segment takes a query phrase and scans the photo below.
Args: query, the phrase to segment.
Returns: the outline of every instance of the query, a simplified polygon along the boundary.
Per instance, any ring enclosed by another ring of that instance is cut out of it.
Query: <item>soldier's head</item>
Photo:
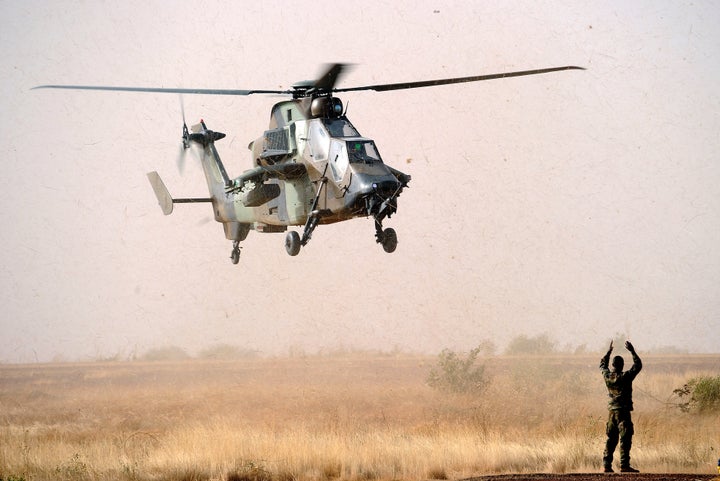
[[[623,357],[619,356],[615,356],[612,360],[612,366],[614,371],[617,372],[621,372],[623,369],[624,365],[624,361]]]

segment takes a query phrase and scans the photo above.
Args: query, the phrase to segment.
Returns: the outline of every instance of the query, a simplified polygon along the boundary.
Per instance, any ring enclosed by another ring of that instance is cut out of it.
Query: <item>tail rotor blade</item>
[[[185,126],[186,122],[185,112],[184,103],[184,99],[182,94],[179,94],[179,99],[180,107],[183,123]]]
[[[186,147],[181,143],[178,153],[176,161],[179,173],[182,175],[184,174],[187,154],[186,156],[187,151]]]
[[[184,100],[182,94],[179,94],[179,99],[180,107],[183,123],[182,143],[181,143],[176,162],[177,162],[178,170],[181,176],[184,172],[186,161],[186,153],[189,146],[189,131],[186,122],[184,103]]]

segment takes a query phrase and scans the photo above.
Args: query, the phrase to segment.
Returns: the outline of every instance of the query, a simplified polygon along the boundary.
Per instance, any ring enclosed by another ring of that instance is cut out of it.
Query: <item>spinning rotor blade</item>
[[[569,70],[585,70],[584,68],[575,66],[563,66],[550,68],[531,70],[501,73],[476,76],[422,81],[387,84],[382,84],[359,87],[333,89],[334,92],[343,92],[367,90],[382,91],[396,90],[417,88],[450,84],[480,81],[496,79],[540,74],[558,71]]]
[[[183,123],[183,125],[186,125],[185,109],[184,104],[184,100],[181,93],[180,95],[179,93],[179,100],[181,112]]]
[[[176,161],[179,173],[182,175],[184,172],[186,158],[186,154],[188,147],[187,141],[186,137],[188,132],[186,121],[184,103],[183,99],[182,94],[179,94],[179,99],[181,112],[183,123],[183,136],[179,151],[178,156]]]
[[[253,94],[292,94],[292,91],[268,90],[247,90],[225,89],[202,89],[180,88],[157,88],[135,87],[107,86],[58,85],[42,85],[31,88],[34,89],[57,89],[80,90],[111,91],[139,92],[162,93],[195,94],[220,95],[224,95],[245,96]]]
[[[230,89],[157,88],[109,86],[55,85],[42,85],[32,89],[57,89],[80,90],[165,93],[192,94],[245,96],[255,94],[291,95],[296,98],[320,95],[335,92],[346,92],[367,90],[382,91],[399,90],[497,79],[540,74],[568,70],[586,70],[577,66],[567,66],[473,76],[422,81],[371,85],[358,87],[340,88],[334,87],[343,72],[348,68],[348,64],[335,63],[327,66],[327,70],[315,81],[304,81],[294,84],[291,90],[274,90],[254,89],[250,90]]]
[[[346,70],[349,64],[343,64],[337,63],[328,65],[327,71],[314,82],[314,87],[318,90],[327,91],[331,91],[344,70]]]
[[[179,174],[183,175],[185,169],[187,150],[182,143],[178,151],[176,162]]]

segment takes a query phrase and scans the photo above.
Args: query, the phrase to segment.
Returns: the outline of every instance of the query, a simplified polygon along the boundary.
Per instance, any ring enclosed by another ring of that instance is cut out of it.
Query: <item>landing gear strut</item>
[[[304,228],[302,238],[300,236],[297,232],[291,231],[287,233],[285,241],[285,246],[287,253],[291,256],[296,256],[300,251],[301,247],[306,245],[309,241],[311,239],[312,233],[317,226],[322,215],[323,215],[324,211],[314,210],[308,218]]]
[[[385,252],[390,253],[395,252],[398,243],[396,231],[392,228],[382,229],[382,219],[375,216],[376,238],[376,242],[381,244]]]
[[[313,202],[311,213],[308,217],[305,224],[302,237],[301,239],[297,232],[293,231],[288,232],[286,236],[285,245],[287,253],[291,256],[297,256],[302,246],[305,246],[309,241],[322,216],[329,211],[323,210],[318,210],[317,207],[321,193],[328,179],[324,176],[319,180],[320,184]]]

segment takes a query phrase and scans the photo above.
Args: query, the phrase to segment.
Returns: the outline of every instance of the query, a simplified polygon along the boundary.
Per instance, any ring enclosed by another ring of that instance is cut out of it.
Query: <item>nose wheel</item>
[[[384,230],[381,229],[376,232],[376,241],[382,245],[383,249],[386,253],[391,253],[395,251],[398,243],[396,231],[392,228],[388,228]]]
[[[396,231],[392,228],[382,229],[382,220],[375,217],[376,237],[376,241],[382,245],[383,249],[386,253],[391,253],[395,251],[397,246],[398,242]]]
[[[383,248],[386,253],[391,253],[395,251],[398,243],[397,236],[395,229],[389,228],[382,231],[382,239],[378,242],[380,242]]]

